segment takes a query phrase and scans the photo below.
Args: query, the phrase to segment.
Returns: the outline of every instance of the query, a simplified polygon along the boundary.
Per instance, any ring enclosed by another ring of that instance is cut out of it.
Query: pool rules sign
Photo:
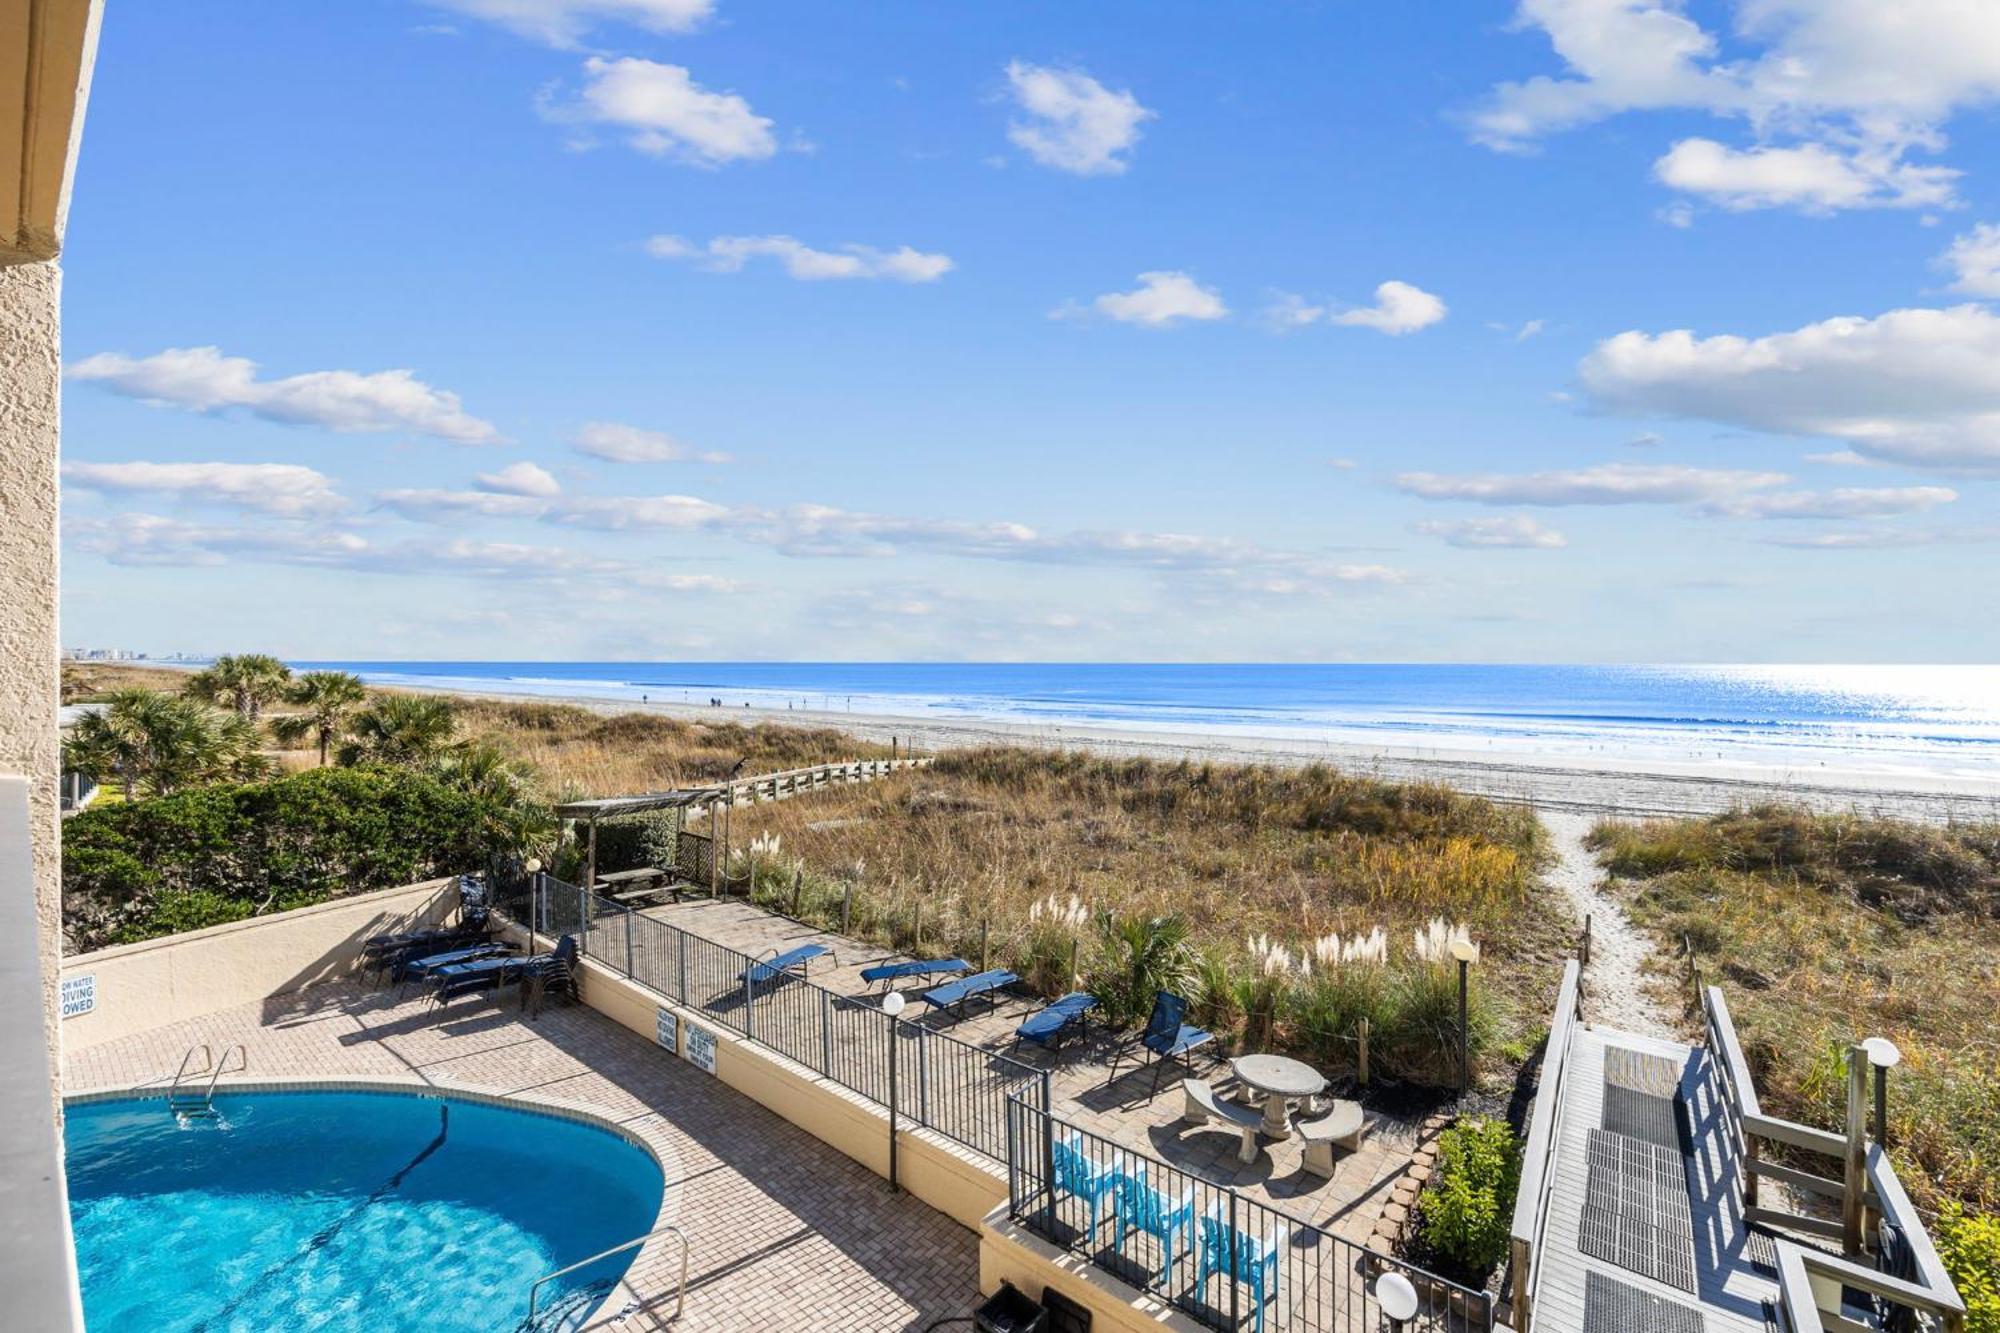
[[[656,1010],[656,1040],[659,1045],[676,1055],[680,1054],[677,1017],[671,1010],[659,1006]]]
[[[60,982],[60,1015],[63,1020],[92,1012],[95,1008],[96,992],[94,973],[63,977]]]

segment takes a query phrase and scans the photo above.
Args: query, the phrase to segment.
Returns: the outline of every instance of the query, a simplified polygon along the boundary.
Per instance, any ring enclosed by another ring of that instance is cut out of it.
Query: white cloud
[[[1567,546],[1567,538],[1560,532],[1546,527],[1528,515],[1511,515],[1491,518],[1478,518],[1455,522],[1423,521],[1415,525],[1415,531],[1425,535],[1437,536],[1452,546],[1476,549],[1494,548],[1557,549]]]
[[[550,119],[608,124],[628,131],[628,143],[639,151],[711,169],[738,160],[762,160],[778,151],[770,119],[756,114],[740,94],[712,92],[695,82],[685,67],[629,57],[611,59],[592,57],[583,63],[585,81],[579,98],[573,103],[544,105]]]
[[[561,493],[561,485],[551,473],[530,461],[519,461],[492,473],[479,474],[476,478],[478,485],[486,491],[529,497],[551,497]]]
[[[1867,151],[1844,153],[1815,142],[1793,147],[1753,147],[1739,151],[1704,137],[1679,140],[1655,165],[1655,175],[1662,183],[1686,193],[1708,197],[1734,211],[1791,206],[1813,214],[1865,207],[1932,207],[1950,204],[1959,172],[1948,168],[1905,164],[1886,154]]]
[[[689,32],[714,13],[713,0],[429,0],[436,6],[501,25],[523,37],[562,49],[574,48],[586,33],[602,22],[620,22],[661,34]]]
[[[647,240],[647,252],[657,258],[692,260],[712,272],[740,272],[753,257],[775,258],[792,278],[805,281],[837,279],[887,279],[910,283],[934,282],[955,267],[949,255],[922,252],[906,245],[889,252],[850,242],[833,251],[814,249],[789,236],[719,236],[700,246],[673,235],[656,235]]]
[[[1078,175],[1120,174],[1130,165],[1126,155],[1138,139],[1140,126],[1158,114],[1141,105],[1130,91],[1113,92],[1084,72],[1033,65],[1015,59],[1005,68],[1014,102],[1030,119],[1015,121],[1009,128],[1009,139],[1043,165]]]
[[[1844,449],[1833,451],[1810,453],[1803,455],[1803,460],[1810,463],[1829,466],[1850,467],[1873,466],[1872,460],[1852,450]]]
[[[1323,304],[1316,304],[1295,293],[1276,292],[1259,316],[1264,324],[1283,333],[1323,322],[1347,326],[1372,328],[1395,337],[1414,332],[1443,320],[1448,312],[1445,303],[1438,297],[1411,284],[1390,279],[1375,288],[1376,305],[1342,310]],[[1543,329],[1541,320],[1532,320],[1521,326],[1516,340],[1529,338]],[[1495,325],[1498,330],[1509,326]]]
[[[1866,457],[1949,471],[2000,471],[2000,316],[1979,305],[1894,310],[1873,318],[1846,316],[1756,338],[1725,335],[1697,338],[1690,330],[1622,333],[1600,343],[1579,365],[1580,380],[1600,407],[1622,412],[1700,419],[1762,431],[1838,439]]]
[[[1940,265],[1949,268],[1954,274],[1953,289],[1976,297],[2000,298],[2000,225],[1987,223],[1977,225],[1967,232],[1958,236],[1939,260]]]
[[[1895,488],[1841,488],[1825,491],[1770,492],[1719,498],[1703,506],[1703,512],[1722,517],[1764,519],[1840,519],[1873,518],[1920,512],[1957,500],[1957,493],[1949,488],[1922,486]]]
[[[1779,533],[1762,539],[1766,544],[1805,549],[1830,550],[1875,550],[1951,544],[1968,544],[2000,541],[2000,527],[1988,525],[1939,527],[1854,528],[1810,533]]]
[[[1443,320],[1447,313],[1447,306],[1439,297],[1408,283],[1392,280],[1379,284],[1375,291],[1375,306],[1353,309],[1331,315],[1331,323],[1370,328],[1392,336],[1398,336],[1417,331]]]
[[[612,422],[589,422],[579,428],[572,440],[573,447],[580,453],[608,462],[635,464],[690,461],[712,464],[731,462],[730,455],[722,452],[694,450],[665,433]]]
[[[1093,313],[1116,321],[1166,329],[1187,321],[1210,321],[1225,318],[1229,312],[1219,292],[1198,283],[1190,274],[1179,271],[1149,271],[1138,274],[1139,287],[1131,291],[1106,293],[1097,297],[1086,307],[1070,303],[1051,313],[1054,318],[1073,318]]]
[[[1467,501],[1484,504],[1589,505],[1698,503],[1721,500],[1744,492],[1781,485],[1788,479],[1781,473],[1700,468],[1681,465],[1620,464],[1523,474],[1442,474],[1410,471],[1395,478],[1397,489],[1425,499]]]
[[[1474,137],[1497,148],[1522,149],[1548,134],[1631,111],[1695,111],[1744,122],[1754,139],[1747,151],[1678,162],[1683,188],[1700,189],[1708,179],[1734,207],[1789,205],[1815,209],[1947,202],[1956,172],[1907,163],[1909,152],[1944,148],[1943,125],[1956,113],[2000,98],[2000,8],[1968,0],[1742,0],[1735,7],[1731,54],[1675,0],[1521,0],[1515,26],[1544,31],[1565,67],[1562,74],[1500,84],[1470,119]],[[1768,156],[1773,151],[1809,154],[1792,158]]]
[[[521,582],[567,583],[575,580],[606,579],[628,586],[655,590],[724,592],[741,590],[741,582],[717,575],[667,573],[647,565],[589,555],[564,548],[471,539],[375,541],[360,533],[325,527],[269,527],[201,525],[144,513],[126,513],[103,519],[90,518],[65,520],[65,537],[79,548],[115,564],[134,566],[217,566],[241,561],[403,576],[440,574]]]
[[[1654,448],[1664,443],[1663,437],[1657,433],[1651,432],[1643,432],[1625,441],[1626,447],[1633,448]]]
[[[1268,594],[1323,591],[1335,585],[1402,582],[1406,575],[1383,565],[1331,560],[1317,554],[1276,550],[1237,540],[1185,534],[1120,531],[1043,532],[1017,522],[932,519],[865,513],[812,503],[780,507],[726,506],[685,495],[602,497],[528,497],[469,491],[406,489],[377,494],[376,503],[409,519],[440,522],[464,513],[535,520],[561,526],[599,531],[662,530],[726,535],[797,558],[887,558],[914,551],[971,559],[1020,563],[1131,568]]]
[[[217,347],[171,348],[149,357],[136,358],[120,353],[101,353],[71,364],[65,372],[71,380],[97,383],[117,393],[151,403],[206,413],[239,407],[265,419],[288,424],[314,425],[340,432],[382,432],[407,430],[464,443],[490,443],[501,438],[494,425],[465,413],[458,395],[426,385],[407,368],[367,373],[342,370],[317,371],[276,379],[258,379],[256,363],[246,358],[225,356]]]
[[[328,476],[304,466],[280,464],[182,463],[127,462],[123,463],[66,462],[61,469],[66,484],[103,493],[159,495],[185,503],[221,504],[288,517],[326,514],[345,508],[345,502]]]

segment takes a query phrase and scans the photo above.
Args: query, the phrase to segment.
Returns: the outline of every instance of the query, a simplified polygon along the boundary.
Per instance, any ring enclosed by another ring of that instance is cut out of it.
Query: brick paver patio
[[[1263,1149],[1248,1165],[1237,1161],[1238,1134],[1221,1126],[1195,1127],[1181,1122],[1180,1066],[1164,1070],[1155,1094],[1153,1069],[1145,1067],[1132,1033],[1115,1038],[1092,1025],[1090,1042],[1066,1044],[1058,1059],[1026,1042],[1015,1053],[1022,1061],[1053,1071],[1052,1090],[1057,1115],[1068,1122],[1215,1183],[1237,1187],[1246,1194],[1358,1244],[1366,1244],[1385,1207],[1395,1207],[1393,1186],[1419,1146],[1420,1115],[1405,1119],[1370,1110],[1371,1129],[1358,1153],[1336,1153],[1336,1175],[1329,1181],[1302,1171],[1300,1140],[1259,1140]],[[841,994],[862,995],[872,991],[858,975],[865,966],[906,956],[831,933],[735,899],[692,898],[679,904],[646,909],[644,914],[752,956],[768,956],[809,942],[832,948],[833,965],[823,958],[812,963],[811,979]],[[1010,1050],[1016,1026],[1041,1003],[1006,995],[995,1008],[976,1000],[965,1018],[925,1013],[913,1003],[907,1015],[987,1049]],[[1196,1053],[1195,1073],[1234,1091],[1228,1065],[1210,1049]],[[1112,1060],[1123,1050],[1115,1079]]]
[[[685,1316],[671,1319],[679,1253],[669,1241],[649,1243],[592,1327],[622,1330],[921,1329],[939,1317],[968,1314],[978,1300],[976,1239],[968,1230],[907,1196],[892,1194],[881,1179],[778,1116],[586,1008],[557,1005],[524,1022],[512,1001],[460,1001],[440,1013],[425,1002],[334,983],[115,1041],[66,1057],[66,1091],[166,1084],[191,1044],[246,1045],[250,1081],[289,1078],[391,1078],[467,1087],[592,1111],[645,1140],[661,1158],[668,1183],[659,1221],[680,1223],[693,1238]]]

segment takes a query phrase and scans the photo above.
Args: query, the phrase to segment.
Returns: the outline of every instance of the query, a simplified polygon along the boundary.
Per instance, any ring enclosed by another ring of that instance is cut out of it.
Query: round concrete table
[[[1231,1068],[1238,1080],[1248,1087],[1265,1095],[1263,1133],[1273,1137],[1287,1137],[1291,1131],[1287,1102],[1316,1095],[1326,1088],[1326,1079],[1309,1065],[1297,1060],[1272,1054],[1253,1054],[1232,1059]]]

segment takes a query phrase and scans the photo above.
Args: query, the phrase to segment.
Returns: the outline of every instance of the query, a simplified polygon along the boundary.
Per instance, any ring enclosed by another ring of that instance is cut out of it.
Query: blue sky
[[[157,0],[107,14],[66,248],[65,642],[174,651],[267,650],[301,658],[880,658],[1256,660],[1993,661],[2000,441],[2000,16],[1946,0],[1543,0],[1486,4],[761,4],[716,0],[386,0],[308,7]]]

